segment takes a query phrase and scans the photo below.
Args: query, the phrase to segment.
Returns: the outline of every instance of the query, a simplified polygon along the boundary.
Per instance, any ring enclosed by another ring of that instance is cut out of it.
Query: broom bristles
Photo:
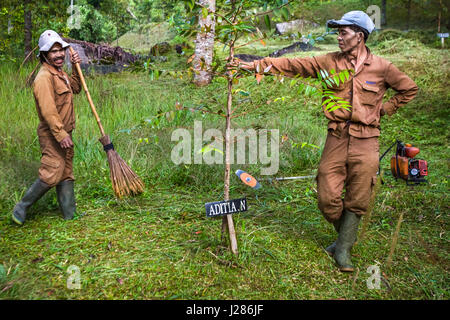
[[[144,190],[144,185],[141,179],[137,175],[126,163],[115,150],[111,148],[106,151],[107,155],[108,162],[110,167],[110,176],[114,193],[117,197],[121,198],[125,196],[136,195],[142,193]],[[105,146],[112,144],[108,136],[103,136],[105,137],[100,138],[101,143]]]
[[[126,163],[115,150],[108,150],[107,153],[108,160],[110,167],[110,175],[114,192],[120,199],[124,196],[136,195],[142,193],[144,189],[144,185],[140,178],[136,175]]]

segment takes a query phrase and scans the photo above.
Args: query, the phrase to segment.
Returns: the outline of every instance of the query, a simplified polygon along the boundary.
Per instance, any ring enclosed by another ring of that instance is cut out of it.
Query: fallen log
[[[268,57],[279,57],[286,54],[294,52],[303,51],[313,51],[311,50],[319,51],[320,49],[321,48],[313,47],[311,44],[307,43],[302,42],[304,41],[299,41],[289,46],[273,52],[268,55]],[[265,58],[262,56],[247,54],[235,54],[235,57],[243,61],[247,62],[251,62],[255,60],[259,60]]]

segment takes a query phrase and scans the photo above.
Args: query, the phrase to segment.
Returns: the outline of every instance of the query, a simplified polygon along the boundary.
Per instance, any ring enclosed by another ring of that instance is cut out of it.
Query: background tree
[[[198,0],[201,7],[198,20],[199,22],[199,31],[196,38],[195,45],[195,56],[193,61],[194,77],[193,82],[198,86],[203,86],[209,84],[212,79],[212,66],[214,50],[215,26],[215,18],[214,14],[216,9],[215,4],[215,0]]]
[[[28,58],[28,56],[32,50],[32,18],[31,5],[31,1],[29,0],[24,0],[24,52],[24,56]]]
[[[387,22],[386,16],[386,12],[387,0],[382,0],[381,7],[381,24],[382,26],[386,26]]]

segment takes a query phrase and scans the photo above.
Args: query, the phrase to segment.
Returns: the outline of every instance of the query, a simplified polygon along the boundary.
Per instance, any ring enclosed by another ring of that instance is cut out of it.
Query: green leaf
[[[297,83],[297,79],[292,79],[294,80],[291,80],[290,84],[290,88],[291,88]]]
[[[326,108],[329,112],[333,107],[334,106],[336,105],[336,102],[330,102],[326,107]]]
[[[322,74],[321,76],[320,72],[317,72],[318,80],[321,81],[322,79]]]
[[[283,7],[281,10],[281,13],[285,21],[288,21],[290,17],[290,13],[287,7]]]
[[[349,71],[348,70],[344,70],[344,75],[346,80],[349,80]]]
[[[336,74],[333,78],[333,79],[336,84],[336,86],[339,86],[339,78]]]
[[[265,15],[264,18],[265,23],[268,29],[270,30],[272,29],[271,27],[271,23],[270,19],[268,15]]]
[[[204,19],[206,19],[208,15],[208,9],[204,7],[202,9],[202,15]]]
[[[237,89],[236,92],[237,93],[238,93],[244,96],[249,96],[250,94],[250,93],[241,89]]]
[[[308,96],[310,95],[311,90],[311,86],[307,85],[305,91],[305,95]]]
[[[188,3],[188,4],[190,11],[192,11],[194,7],[195,3],[195,1],[192,1]]]
[[[327,99],[321,103],[323,104],[321,105],[325,105],[329,103],[332,99],[330,98],[328,99]]]
[[[209,144],[205,146],[197,153],[201,153],[204,154],[210,152],[215,151],[223,155],[223,154],[222,150],[221,150],[211,147]]]

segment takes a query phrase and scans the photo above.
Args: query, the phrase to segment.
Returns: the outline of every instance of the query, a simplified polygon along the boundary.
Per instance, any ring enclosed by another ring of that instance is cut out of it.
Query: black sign
[[[210,202],[205,204],[206,214],[207,217],[223,216],[224,215],[247,211],[248,207],[246,197],[241,199],[235,199],[227,201]]]

